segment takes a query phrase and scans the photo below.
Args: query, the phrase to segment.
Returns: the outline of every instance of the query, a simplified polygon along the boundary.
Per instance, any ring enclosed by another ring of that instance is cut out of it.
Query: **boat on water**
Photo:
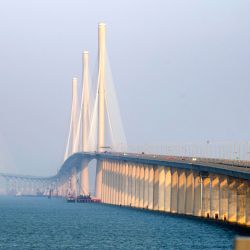
[[[76,202],[76,198],[72,196],[68,196],[67,198],[67,202],[71,203],[75,203]]]
[[[101,203],[101,199],[91,197],[91,195],[81,195],[76,197],[72,196],[68,196],[67,198],[67,202],[73,203],[77,202],[78,203]]]

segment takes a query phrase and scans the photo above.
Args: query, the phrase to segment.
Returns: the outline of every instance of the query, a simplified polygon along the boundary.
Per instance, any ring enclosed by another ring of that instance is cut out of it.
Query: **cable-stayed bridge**
[[[184,144],[168,145],[152,148],[148,146],[131,148],[127,144],[114,87],[105,44],[106,28],[105,24],[100,23],[98,29],[99,46],[97,78],[91,85],[89,74],[89,55],[86,50],[83,54],[83,68],[81,101],[79,106],[78,83],[77,78],[72,79],[72,102],[69,132],[63,164],[57,174],[47,178],[43,177],[23,176],[11,174],[0,174],[6,181],[7,192],[19,194],[34,194],[39,193],[65,197],[69,195],[74,196],[81,194],[89,194],[89,164],[94,158],[96,162],[95,189],[95,196],[105,203],[188,215],[202,217],[250,226],[250,143],[226,143],[214,144],[208,141],[203,145]]]

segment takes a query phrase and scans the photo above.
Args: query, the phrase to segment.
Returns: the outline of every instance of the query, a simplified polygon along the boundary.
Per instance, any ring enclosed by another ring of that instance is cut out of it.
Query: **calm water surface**
[[[99,204],[76,204],[68,203],[62,199],[57,199],[18,197],[0,197],[0,249],[175,249],[190,249],[194,250],[199,249],[232,249],[233,240],[234,236],[242,233],[231,227],[221,226],[214,223],[208,223],[197,219],[193,219],[127,208],[110,206]]]

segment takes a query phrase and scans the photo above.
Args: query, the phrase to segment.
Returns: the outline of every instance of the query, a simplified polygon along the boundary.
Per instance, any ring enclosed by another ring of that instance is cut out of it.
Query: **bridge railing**
[[[216,161],[220,160],[237,162],[241,162],[241,164],[250,165],[250,142],[212,142],[208,141],[203,143],[189,143],[155,144],[129,145],[125,146],[121,144],[116,146],[116,151],[122,152],[137,153],[153,154],[160,155],[182,157],[186,157],[204,159],[214,160]]]

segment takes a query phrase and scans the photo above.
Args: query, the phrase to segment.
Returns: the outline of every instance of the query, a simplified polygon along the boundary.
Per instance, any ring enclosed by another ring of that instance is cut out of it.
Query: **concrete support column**
[[[153,209],[155,210],[159,210],[159,168],[160,167],[156,166],[154,168],[154,179],[153,184],[154,182],[153,187]]]
[[[137,207],[139,207],[139,202],[140,186],[140,166],[138,165],[136,165],[136,190],[135,194],[136,192],[135,197],[135,207],[139,208]]]
[[[104,160],[104,179],[103,177],[104,185],[104,189],[103,194],[104,202],[107,203],[107,200],[108,196],[107,198],[108,183],[108,175],[107,166],[107,162],[108,161]]]
[[[148,209],[149,205],[149,169],[148,165],[143,166],[145,167],[144,170],[144,190],[143,207],[147,209]]]
[[[160,211],[164,211],[165,205],[165,168],[163,166],[159,166],[158,168],[159,172],[159,209]]]
[[[77,173],[76,168],[74,168],[72,169],[71,184],[71,193],[75,198],[77,195]]]
[[[177,213],[178,209],[178,173],[176,169],[171,169],[171,212],[173,213]]]
[[[185,214],[185,210],[186,196],[186,175],[185,170],[182,170],[178,171],[178,179],[179,177],[178,186],[178,213],[181,214]]]
[[[126,183],[126,163],[124,162],[121,163],[122,168],[121,173],[121,188],[122,186],[121,191],[121,205],[123,205],[124,207],[125,202],[124,202],[125,200],[125,196],[126,188],[125,189]]]
[[[118,196],[118,205],[121,205],[122,203],[122,193],[123,189],[122,191],[123,182],[123,178],[122,173],[123,167],[122,162],[117,163],[119,164],[119,171],[118,186],[118,193],[119,191]]]
[[[231,222],[236,222],[237,220],[237,187],[236,180],[232,178],[228,178],[228,220]]]
[[[111,173],[111,177],[110,192],[110,202],[111,204],[115,204],[115,193],[114,189],[115,179],[114,181],[115,175],[115,166],[114,161],[111,161],[110,163]]]
[[[149,170],[149,177],[148,190],[149,188],[148,193],[148,208],[152,210],[154,208],[153,203],[154,205],[154,170],[153,166],[148,166]]]
[[[205,217],[209,218],[211,213],[210,212],[210,177],[202,177],[202,216]]]
[[[200,177],[199,173],[194,173],[194,207],[193,214],[196,216],[201,216],[202,202],[202,184],[201,175]]]
[[[96,196],[97,198],[101,198],[102,188],[102,164],[103,164],[102,160],[98,160],[97,162],[96,171]]]
[[[164,209],[166,212],[170,212],[171,208],[171,169],[169,167],[165,167],[165,177],[164,190],[165,188],[164,193]]]
[[[125,197],[125,193],[126,177],[126,167],[125,162],[122,162],[121,165],[122,165],[122,169],[121,173],[122,177],[121,180],[122,178],[122,182],[121,185],[122,183],[121,187],[122,185],[121,194],[121,205],[124,205]]]
[[[102,186],[101,199],[104,204],[106,202],[105,197],[106,186],[105,177],[106,173],[105,166],[105,160],[102,160]]]
[[[222,220],[227,220],[228,218],[228,181],[226,176],[220,176],[220,184],[219,201],[219,210],[220,208],[219,214],[219,218]]]
[[[132,205],[132,195],[131,197],[132,191],[132,164],[130,163],[128,163],[128,196],[127,205],[130,206]]]
[[[129,185],[129,172],[128,163],[123,164],[126,166],[124,166],[125,170],[125,186],[124,201],[124,205],[127,206],[128,206],[128,193],[129,189],[128,191]]]
[[[247,187],[245,181],[240,179],[239,181],[238,179],[237,192],[237,223],[242,224],[246,223],[246,203],[247,191]]]
[[[250,181],[246,181],[246,187],[247,185],[246,190],[247,188],[246,195],[246,225],[250,226]]]
[[[85,195],[89,194],[89,176],[88,165],[88,161],[84,160],[83,159],[82,166],[80,174],[80,194],[82,195],[87,194]]]
[[[106,159],[105,158],[104,164],[105,174],[104,172],[105,191],[103,197],[104,195],[105,203],[108,203],[108,188],[109,184],[108,179],[108,163]]]
[[[135,199],[136,201],[136,168],[135,164],[132,164],[132,185],[131,196],[132,206],[135,207],[136,203]]]
[[[107,182],[106,197],[107,203],[110,204],[110,186],[111,182],[110,177],[111,173],[110,175],[110,163],[108,159],[106,162],[107,180],[106,178]]]
[[[211,214],[211,218],[219,219],[219,205],[220,187],[219,176],[214,176],[213,174],[210,178],[211,186],[210,184],[211,189],[210,194],[211,192],[210,206]]]
[[[112,204],[115,205],[116,203],[116,161],[112,161],[112,172],[113,172],[112,176],[113,180],[112,195],[112,202],[113,200]]]
[[[119,205],[119,188],[120,182],[119,184],[120,175],[119,170],[120,170],[119,166],[119,162],[117,161],[115,162],[116,166],[116,179],[115,190],[116,196],[115,200],[116,200],[115,204],[118,205]]]
[[[191,215],[193,214],[194,208],[194,175],[192,171],[188,171],[187,173],[186,171],[186,196],[185,209],[185,213]]]
[[[144,166],[142,165],[140,165],[140,178],[139,183],[140,181],[140,185],[139,190],[140,188],[139,195],[139,207],[142,208],[143,208],[144,198]]]
[[[117,189],[116,194],[116,204],[119,205],[120,203],[120,164],[117,160],[116,165],[116,170],[117,168],[116,172],[117,170],[116,174],[117,172],[116,183],[116,191]]]

